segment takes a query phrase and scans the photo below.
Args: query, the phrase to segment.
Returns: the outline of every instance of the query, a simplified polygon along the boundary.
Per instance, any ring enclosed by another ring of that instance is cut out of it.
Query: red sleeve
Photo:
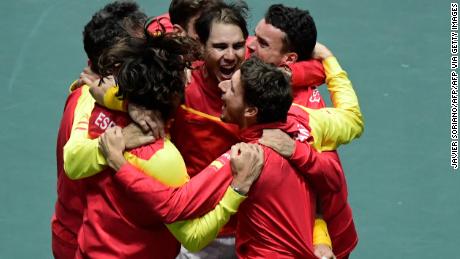
[[[344,182],[342,168],[337,153],[334,151],[318,153],[307,143],[296,141],[295,151],[289,160],[299,171],[301,173],[306,176],[309,181],[311,182],[313,187],[319,192],[339,192]]]
[[[144,225],[159,220],[165,223],[170,223],[175,221],[198,217],[213,209],[218,203],[225,193],[232,179],[231,168],[225,153],[216,161],[221,161],[222,167],[218,168],[213,163],[184,185],[178,188],[169,187],[146,175],[133,166],[127,163],[116,173],[114,178],[124,191],[122,195],[129,198],[130,202],[126,202],[131,208],[131,216],[137,212],[141,211],[140,215],[133,216],[139,219]]]
[[[321,62],[317,60],[312,59],[307,61],[302,61],[288,65],[291,71],[291,84],[293,88],[315,87],[323,84],[326,78],[324,68]]]

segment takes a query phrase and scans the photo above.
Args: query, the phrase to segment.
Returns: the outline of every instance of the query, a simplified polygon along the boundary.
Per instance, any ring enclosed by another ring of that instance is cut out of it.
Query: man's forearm
[[[222,227],[229,221],[230,217],[236,213],[240,204],[244,201],[245,197],[233,191],[233,188],[228,188],[224,196],[217,206],[214,209],[203,216],[195,219],[180,221],[167,225],[168,228],[171,232],[182,245],[192,252],[201,250],[216,238]]]
[[[213,165],[209,166],[183,186],[176,188],[169,187],[146,175],[132,165],[128,164],[123,165],[114,177],[115,182],[123,189],[126,196],[130,197],[133,201],[133,207],[142,208],[142,214],[149,215],[154,220],[160,220],[166,223],[171,223],[180,220],[195,218],[204,214],[214,208],[224,194],[232,179],[231,170],[228,161],[219,169]]]
[[[78,179],[88,177],[93,175],[105,168],[106,162],[98,147],[98,139],[91,140],[88,136],[88,132],[89,118],[94,106],[94,100],[90,94],[87,86],[83,86],[81,98],[80,96],[77,106],[74,113],[74,120],[71,135],[63,150],[64,166],[65,171],[69,178],[74,179]]]
[[[320,85],[324,83],[326,78],[324,68],[321,62],[312,58],[311,60],[297,62],[288,66],[291,71],[291,82],[292,88],[296,88],[315,87]]]
[[[296,146],[294,152],[289,160],[298,170],[301,173],[311,182],[315,189],[321,192],[336,192],[340,190],[343,184],[344,180],[342,176],[342,170],[339,159],[336,152],[327,152],[319,153],[312,148],[309,144],[296,141]]]

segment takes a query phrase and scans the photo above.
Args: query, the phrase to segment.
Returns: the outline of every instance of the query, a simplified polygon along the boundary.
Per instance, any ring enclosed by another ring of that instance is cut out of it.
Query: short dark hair
[[[172,0],[169,7],[169,11],[170,19],[172,24],[177,24],[187,30],[187,25],[191,18],[195,16],[200,14],[205,9],[209,8],[209,6],[221,0]]]
[[[287,114],[293,99],[291,90],[290,81],[286,74],[276,67],[274,65],[265,63],[257,57],[253,56],[244,62],[240,68],[241,74],[241,81],[244,94],[243,94],[245,103],[251,106],[257,107],[258,111],[257,118],[257,123],[286,122]]]
[[[160,35],[152,36],[147,33],[145,38],[136,38],[132,37],[123,39],[103,53],[99,61],[102,73],[101,75],[105,76],[113,74],[119,89],[117,96],[148,109],[159,111],[165,120],[169,118],[174,108],[174,101],[176,97],[183,101],[185,83],[186,82],[184,69],[195,59],[193,53],[198,54],[200,49],[197,43],[188,37],[183,37],[176,34],[162,32]]]
[[[248,8],[247,4],[243,1],[236,1],[236,2],[228,4],[224,2],[219,2],[213,5],[209,8],[203,11],[199,18],[197,20],[195,24],[195,29],[199,37],[200,43],[205,44],[209,38],[212,22],[218,22],[226,24],[230,24],[238,26],[241,30],[245,39],[247,39],[249,33],[248,32],[246,19],[247,17]]]
[[[136,33],[142,32],[144,23],[147,17],[139,8],[139,7],[135,2],[127,1],[117,1],[108,4],[93,15],[91,20],[85,25],[83,33],[83,42],[85,51],[90,61],[92,70],[96,73],[100,74],[100,69],[98,66],[98,60],[104,50],[112,46],[121,39],[132,36]]]
[[[283,52],[293,52],[297,53],[299,61],[310,59],[316,43],[317,37],[317,32],[315,23],[308,10],[302,10],[295,8],[287,7],[281,4],[277,4],[270,6],[265,16],[266,23],[270,24],[284,32],[286,36],[283,40]]]

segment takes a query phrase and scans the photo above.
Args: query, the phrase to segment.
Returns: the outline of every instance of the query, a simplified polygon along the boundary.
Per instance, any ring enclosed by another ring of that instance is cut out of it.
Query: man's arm
[[[312,148],[307,142],[295,141],[286,133],[278,129],[271,129],[269,130],[264,130],[263,135],[259,142],[260,143],[273,149],[288,160],[295,166],[299,173],[303,174],[312,184],[316,189],[322,192],[334,192],[339,191],[344,181],[341,166],[336,152],[327,152],[319,153]]]
[[[246,175],[235,173],[231,186],[214,209],[203,216],[195,219],[175,222],[167,226],[173,235],[190,251],[198,251],[202,249],[217,237],[220,230],[229,220],[231,216],[237,212],[239,206],[244,200],[252,183],[257,177],[257,173],[260,173],[263,161],[263,152],[260,146],[242,143],[233,146],[230,153],[230,164],[233,172],[252,172],[252,176],[246,177]]]
[[[340,145],[345,144],[358,137],[362,134],[364,128],[364,124],[358,101],[358,99],[346,72],[342,69],[337,60],[328,49],[321,44],[319,50],[319,58],[323,59],[323,63],[326,74],[326,82],[334,108],[325,108],[317,110],[300,107],[308,113],[310,118],[309,122],[312,132],[314,139],[313,145],[317,151],[326,151],[335,150]],[[319,49],[315,47],[315,52]]]
[[[131,212],[138,211],[142,208],[142,215],[132,215],[136,222],[142,222],[147,225],[151,222],[160,221],[167,223],[171,223],[175,221],[198,217],[204,214],[216,206],[219,200],[221,199],[232,180],[230,166],[227,164],[218,168],[216,165],[223,162],[218,162],[213,165],[209,166],[197,176],[193,178],[186,184],[180,187],[176,188],[169,187],[146,175],[135,167],[128,163],[124,163],[116,173],[113,179],[120,189],[122,196],[129,200],[126,205],[126,210]]]
[[[341,166],[339,162],[337,153],[334,151],[319,153],[312,148],[309,144],[296,141],[295,144],[295,149],[289,160],[293,165],[311,181],[314,187],[322,192],[336,192],[340,191],[344,182],[342,170]]]
[[[200,181],[208,185],[216,181],[215,173],[219,174],[220,169],[230,166],[235,173],[230,187],[215,208],[202,217],[178,222],[167,226],[175,237],[188,248],[195,251],[200,250],[215,238],[221,228],[237,210],[253,182],[261,171],[263,156],[262,149],[258,146],[241,143],[233,146],[229,155],[224,155],[222,159],[230,159],[230,163],[224,164],[224,160],[216,160],[210,166],[214,172],[209,175],[213,178]],[[159,185],[150,189],[150,195],[137,199],[133,193],[139,193],[139,181],[135,180],[136,184],[129,183],[128,186],[120,186],[123,193],[112,193],[116,199],[122,199],[126,201],[121,203],[128,205],[123,207],[122,212],[134,224],[147,227],[159,220],[163,221],[174,220],[167,218],[174,214],[178,215],[178,219],[182,218],[181,214],[190,212],[190,216],[200,213],[196,210],[208,210],[212,207],[199,208],[201,206],[212,206],[210,205],[191,205],[189,210],[185,206],[190,206],[191,202],[199,201],[195,204],[213,204],[212,198],[205,198],[193,197],[191,201],[186,196],[174,197],[175,194],[167,194],[162,198],[163,190],[168,191],[168,187]],[[101,138],[101,150],[107,158],[108,165],[122,174],[124,169],[131,166],[125,159],[122,153],[125,148],[125,143],[119,126],[108,130]],[[152,178],[148,177],[143,173],[139,174],[136,170],[132,172],[140,181],[157,183]],[[187,190],[187,185],[193,185],[193,181],[196,177],[183,188]],[[164,210],[159,209],[158,204],[164,204]],[[201,187],[198,194],[207,192]],[[162,160],[155,160],[155,163],[162,163]],[[224,186],[217,182],[216,187]],[[150,204],[152,199],[156,200]],[[181,172],[171,172],[179,174]]]
[[[247,148],[243,142],[232,147],[231,154],[226,153],[213,162],[209,166],[183,186],[176,188],[169,187],[146,175],[138,169],[127,162],[122,154],[124,147],[117,127],[106,131],[101,142],[101,147],[110,167],[117,171],[113,179],[121,191],[121,197],[128,199],[126,211],[138,212],[141,207],[143,213],[136,213],[135,217],[140,217],[140,221],[148,222],[155,219],[167,223],[199,216],[213,209],[224,194],[228,186],[246,193],[260,173],[262,168],[263,154],[260,148],[255,147]],[[230,161],[231,156],[237,158]],[[232,172],[235,173],[232,180]]]
[[[277,129],[275,130],[271,129],[269,130],[264,130],[263,135],[259,142],[273,149],[282,156],[289,160],[297,169],[299,173],[303,174],[309,181],[318,193],[336,192],[340,190],[344,182],[341,166],[336,152],[328,152],[318,153],[307,143],[299,141],[295,141],[286,133]],[[329,256],[333,256],[332,249],[332,243],[327,229],[327,225],[322,218],[316,217],[313,232],[313,242],[315,249],[315,254],[319,257],[324,255]],[[320,209],[319,205],[316,210]]]
[[[105,159],[98,149],[98,139],[89,139],[88,134],[88,129],[89,119],[95,102],[91,95],[87,86],[83,86],[82,93],[74,113],[74,121],[70,137],[64,148],[64,168],[67,175],[70,179],[78,179],[91,176],[98,172],[102,171],[106,164]]]
[[[84,91],[75,110],[74,122],[70,137],[64,148],[64,166],[67,176],[71,179],[80,179],[92,176],[100,172],[107,167],[107,162],[104,156],[99,149],[99,138],[90,139],[88,134],[89,120],[95,102],[89,93],[88,89],[85,85]],[[122,130],[124,139],[128,149],[134,148],[146,144],[153,142],[155,138],[149,133],[144,133],[135,124],[131,123]]]
[[[240,204],[245,200],[246,196],[236,193],[232,188],[228,188],[223,198],[216,207],[205,215],[199,218],[189,220],[179,221],[167,225],[168,228],[180,243],[188,250],[193,252],[201,250],[216,238],[221,229],[229,220],[232,215],[236,213]]]
[[[288,65],[289,69],[291,72],[291,85],[293,89],[300,88],[311,87],[315,87],[320,85],[324,83],[326,78],[324,68],[321,62],[315,59],[310,59],[312,60],[302,61],[291,64]]]

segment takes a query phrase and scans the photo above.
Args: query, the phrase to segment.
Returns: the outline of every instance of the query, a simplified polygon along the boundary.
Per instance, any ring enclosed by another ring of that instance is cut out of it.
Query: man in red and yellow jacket
[[[77,248],[77,235],[83,220],[83,211],[85,202],[80,181],[72,181],[65,175],[63,156],[63,148],[70,137],[72,128],[81,126],[74,119],[75,111],[81,109],[83,99],[91,97],[87,86],[80,87],[81,83],[77,80],[70,88],[70,93],[67,99],[62,117],[58,134],[56,147],[57,167],[57,200],[55,204],[55,211],[52,217],[51,223],[52,233],[52,247],[54,258],[73,258]],[[109,4],[94,14],[91,20],[85,27],[83,33],[84,43],[84,47],[89,59],[89,63],[96,64],[100,55],[104,49],[112,45],[120,38],[129,36],[128,32],[122,26],[122,20],[133,22],[130,24],[141,26],[146,16],[139,9],[138,5],[134,3],[122,2],[115,2]],[[94,65],[93,69],[97,71]]]
[[[105,162],[113,167],[113,160],[105,157],[98,148],[99,144],[104,147],[106,143],[103,136],[101,143],[97,138],[106,131],[128,125],[129,119],[127,113],[111,111],[96,105],[87,87],[83,87],[82,103],[75,111],[75,121],[70,138],[64,148],[63,160],[66,174],[72,179],[85,178],[82,182],[86,202],[84,210],[83,222],[78,235],[78,245],[77,258],[152,258],[175,258],[179,248],[179,243],[175,237],[186,245],[198,249],[213,240],[221,228],[236,211],[243,198],[232,189],[247,189],[257,177],[260,170],[262,158],[241,159],[237,157],[248,155],[244,148],[234,155],[235,177],[231,182],[232,188],[205,189],[199,179],[190,181],[180,154],[168,138],[155,140],[155,142],[131,150],[125,153],[123,157],[139,170],[167,185],[175,187],[185,185],[181,192],[176,192],[162,201],[147,207],[137,203],[134,196],[125,194],[124,188],[114,181],[113,170],[104,166]],[[112,70],[114,66],[119,70],[116,75],[121,95],[134,103],[160,112],[164,120],[168,120],[182,98],[184,87],[184,71],[185,61],[182,54],[189,50],[186,39],[178,48],[168,49],[172,42],[182,42],[179,37],[165,36],[145,39],[137,38],[128,38],[104,54],[102,59],[108,56],[113,63],[99,62],[104,64],[100,71]],[[213,173],[219,168],[211,165],[202,174],[214,179]],[[164,197],[162,189],[158,188],[151,198]],[[201,195],[205,195],[206,199],[195,199],[197,189]],[[175,223],[171,222],[190,218],[196,219]],[[127,143],[123,140],[115,142],[119,145]],[[160,53],[157,46],[165,46]],[[165,227],[164,223],[172,223]],[[243,164],[237,160],[243,160]]]
[[[241,130],[240,135],[245,141],[254,142],[262,135],[262,130],[266,128],[280,128],[296,135],[298,140],[311,141],[314,146],[332,148],[345,143],[360,135],[362,128],[361,116],[356,97],[349,81],[334,58],[330,57],[323,60],[329,80],[328,87],[338,107],[329,109],[292,111],[286,122],[281,122],[286,119],[291,100],[288,82],[282,72],[257,60],[250,60],[230,80],[221,83],[221,88],[224,92],[224,105],[222,119],[237,124]],[[312,241],[316,199],[309,182],[283,158],[268,148],[264,148],[265,164],[259,179],[251,189],[248,199],[242,204],[238,215],[237,240],[237,255],[242,258],[315,258]],[[138,201],[145,203],[147,207],[154,206],[178,190],[173,188],[163,193],[166,197],[152,197],[151,193],[157,193],[160,184],[145,176],[136,169],[120,161],[121,166],[115,176],[116,180],[126,188],[127,193]],[[340,165],[327,157],[337,155],[333,153],[324,153],[319,155],[308,145],[298,145],[292,159],[297,160],[313,179],[318,179],[327,185],[327,179],[340,177]],[[220,164],[222,169],[215,175],[216,180],[208,181],[200,187],[202,191],[221,184],[222,177],[226,177],[228,183],[230,175],[228,162],[218,159],[212,164]],[[114,159],[123,161],[123,157],[114,158],[121,151],[112,151]],[[207,180],[199,173],[194,179]],[[302,116],[303,120],[296,120],[295,115]],[[199,201],[205,197],[195,196]],[[269,84],[271,88],[263,88]],[[274,89],[275,93],[267,89]],[[221,158],[229,155],[225,153]]]

